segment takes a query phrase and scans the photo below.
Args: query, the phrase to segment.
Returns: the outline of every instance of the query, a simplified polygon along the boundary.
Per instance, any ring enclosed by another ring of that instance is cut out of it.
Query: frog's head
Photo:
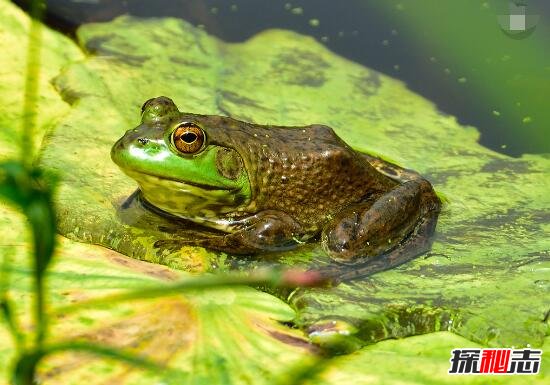
[[[250,184],[243,160],[237,151],[209,137],[209,125],[211,121],[200,115],[187,114],[181,113],[171,99],[162,96],[146,101],[142,108],[142,120],[139,126],[126,132],[112,147],[111,156],[114,162],[129,176],[137,181],[146,200],[153,205],[173,215],[191,219],[215,217],[235,210],[246,205],[250,199]],[[212,133],[219,132],[219,126]]]

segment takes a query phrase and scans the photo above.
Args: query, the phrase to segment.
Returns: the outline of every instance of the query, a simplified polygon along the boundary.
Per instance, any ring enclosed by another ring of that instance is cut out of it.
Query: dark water
[[[508,2],[502,0],[445,2],[431,0],[391,1],[345,0],[341,1],[317,0],[284,1],[280,0],[135,0],[121,1],[99,0],[49,0],[47,4],[47,24],[71,35],[81,23],[110,20],[123,13],[143,17],[180,17],[227,41],[242,41],[263,30],[270,28],[284,28],[313,36],[340,55],[404,81],[409,88],[434,102],[440,110],[457,117],[460,123],[474,126],[481,131],[480,143],[494,150],[515,156],[525,153],[550,153],[550,31],[550,0],[527,1],[529,13],[540,14],[540,19],[532,36],[522,40],[507,38],[499,28],[496,15],[508,13]],[[14,1],[25,8],[28,0]]]

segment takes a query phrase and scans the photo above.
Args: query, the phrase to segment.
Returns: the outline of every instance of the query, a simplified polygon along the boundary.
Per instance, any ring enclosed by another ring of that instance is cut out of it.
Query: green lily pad
[[[530,385],[547,383],[550,376],[550,357],[543,353],[539,374],[527,376],[507,375],[476,376],[456,375],[448,375],[450,365],[449,360],[452,350],[460,347],[479,348],[483,347],[454,334],[447,332],[439,332],[420,336],[416,336],[400,340],[383,341],[377,344],[369,346],[353,354],[337,358],[318,381],[307,382],[313,384],[377,384],[427,385],[468,384],[476,385],[491,384],[515,384]],[[546,338],[545,343],[542,348],[544,353],[549,348],[550,338]]]
[[[123,16],[109,23],[87,25],[79,29],[78,38],[89,58],[71,66],[54,82],[64,98],[74,106],[69,116],[58,126],[43,154],[44,165],[62,172],[65,182],[59,193],[60,231],[69,237],[110,247],[134,257],[189,269],[204,269],[227,266],[229,257],[190,247],[195,235],[172,224],[164,226],[149,212],[129,224],[117,209],[135,189],[135,183],[124,176],[109,160],[110,145],[126,130],[138,124],[140,105],[149,97],[169,95],[182,110],[211,114],[223,114],[259,123],[298,125],[313,123],[328,124],[357,149],[380,154],[426,175],[446,199],[432,252],[397,269],[331,289],[299,290],[288,299],[299,312],[296,323],[314,334],[317,342],[331,344],[330,324],[334,321],[355,332],[351,346],[392,338],[448,329],[475,341],[494,346],[540,346],[549,326],[546,322],[550,242],[548,225],[550,158],[528,154],[516,160],[491,151],[477,144],[478,132],[473,128],[459,125],[454,117],[443,115],[430,102],[409,91],[403,83],[338,57],[310,38],[286,31],[268,30],[241,44],[225,44],[184,22],[172,19],[141,20]],[[324,263],[320,249],[314,246],[291,253],[256,257],[256,261],[291,264]]]
[[[121,302],[86,308],[67,314],[58,308],[131,289],[139,289],[186,277],[185,273],[162,266],[135,260],[101,247],[78,243],[60,238],[58,250],[48,275],[48,301],[53,317],[48,341],[82,340],[124,349],[149,358],[167,367],[166,373],[143,372],[113,361],[100,360],[84,354],[64,353],[48,357],[40,367],[40,381],[47,384],[98,383],[104,381],[116,383],[149,384],[163,381],[168,384],[183,383],[271,383],[284,379],[291,367],[312,363],[316,350],[299,331],[291,329],[281,323],[294,319],[294,311],[279,299],[248,287],[219,289],[152,299]],[[0,272],[4,280],[9,273],[10,296],[16,305],[16,316],[23,330],[31,333],[32,273],[30,267],[28,243],[23,218],[0,204],[0,230],[3,236],[0,246],[3,258],[9,258],[9,265],[3,263]],[[14,348],[3,319],[0,323],[0,360],[7,363],[13,358]],[[9,365],[0,365],[0,378],[8,378]]]

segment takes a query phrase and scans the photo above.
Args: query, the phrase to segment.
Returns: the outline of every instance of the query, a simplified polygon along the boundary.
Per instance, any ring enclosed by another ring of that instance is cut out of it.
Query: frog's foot
[[[336,262],[316,271],[328,279],[334,284],[364,278],[379,272],[393,268],[409,261],[425,253],[430,250],[437,221],[438,213],[437,209],[428,213],[409,236],[393,249],[374,257],[361,257],[353,261],[353,263]]]
[[[431,244],[430,237],[433,233],[439,210],[440,203],[430,183],[423,179],[417,179],[408,181],[397,186],[389,192],[381,196],[373,202],[369,201],[354,205],[343,211],[328,224],[323,231],[322,238],[323,247],[332,258],[339,262],[350,262],[355,267],[363,263],[374,265],[371,273],[392,267],[405,262],[428,250]],[[360,274],[365,276],[365,271]]]
[[[232,225],[233,231],[227,234],[199,241],[201,246],[239,254],[243,254],[254,253],[264,251],[277,251],[288,250],[296,247],[299,243],[298,239],[302,233],[301,226],[289,215],[279,211],[273,210],[267,210],[239,220]]]

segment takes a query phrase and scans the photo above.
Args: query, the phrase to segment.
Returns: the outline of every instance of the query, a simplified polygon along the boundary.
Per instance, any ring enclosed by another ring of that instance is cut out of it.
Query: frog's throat
[[[146,209],[164,217],[168,217],[174,219],[182,219],[196,223],[210,228],[219,230],[224,232],[229,233],[233,232],[240,222],[232,218],[206,218],[198,217],[180,216],[176,216],[172,214],[160,209],[149,202],[147,200],[144,196],[143,191],[138,190],[137,198],[141,205],[146,208]]]
[[[224,214],[237,211],[248,204],[249,196],[239,188],[230,188],[222,186],[219,187],[207,185],[203,185],[162,178],[157,176],[126,170],[125,171],[130,177],[137,181],[144,198],[152,205],[174,216],[190,220],[196,219],[201,221],[205,218],[218,218]]]

